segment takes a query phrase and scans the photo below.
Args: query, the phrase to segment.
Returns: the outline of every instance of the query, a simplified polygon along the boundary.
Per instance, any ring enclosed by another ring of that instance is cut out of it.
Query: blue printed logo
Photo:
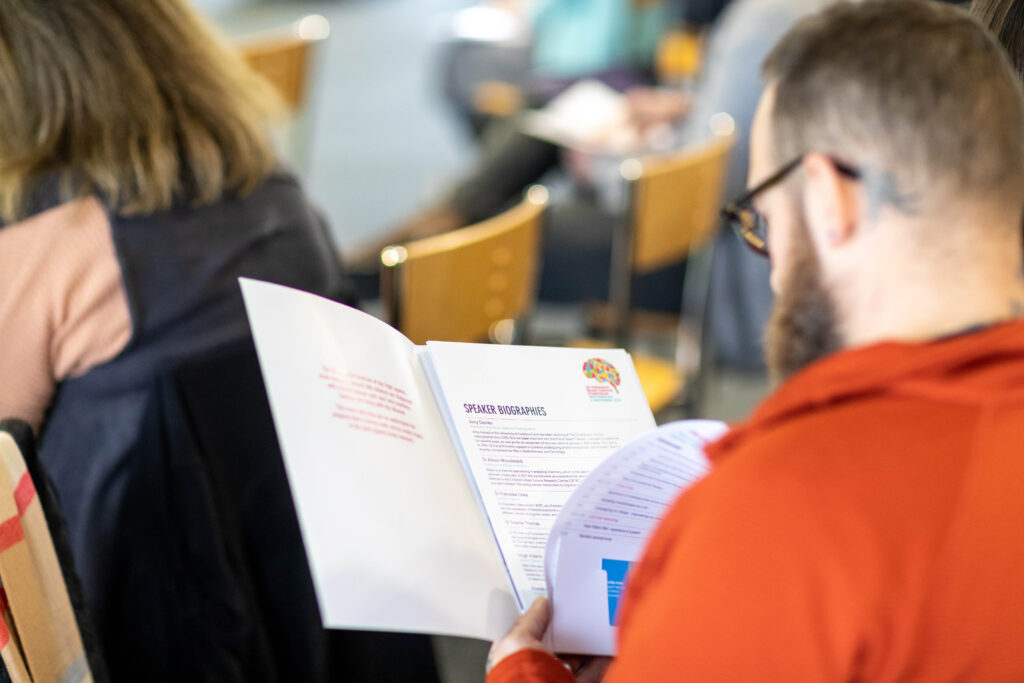
[[[607,590],[609,613],[609,624],[613,626],[617,625],[617,611],[619,599],[629,570],[633,563],[624,560],[606,559],[602,560],[602,569],[607,575]]]

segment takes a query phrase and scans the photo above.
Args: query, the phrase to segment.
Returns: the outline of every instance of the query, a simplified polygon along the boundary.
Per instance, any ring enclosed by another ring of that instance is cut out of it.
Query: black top
[[[110,361],[60,385],[43,425],[39,450],[59,494],[86,597],[114,681],[262,681],[315,680],[319,645],[299,633],[319,635],[318,616],[254,355],[238,279],[245,275],[344,300],[348,290],[326,229],[293,177],[277,172],[252,194],[197,208],[182,206],[148,216],[109,216],[131,316],[133,335],[123,351]],[[233,521],[235,503],[220,496],[209,463],[225,457],[221,450],[209,448],[216,425],[204,427],[199,439],[190,409],[173,387],[177,370],[224,348],[247,349],[246,361],[216,379],[226,392],[219,404],[235,417],[235,433],[260,433],[263,448],[245,451],[253,466],[237,465],[232,478],[246,491],[245,477],[258,477],[263,503],[286,525],[280,545],[272,534],[250,552],[240,545],[243,532]],[[260,573],[278,577],[282,600],[292,600],[293,610],[270,609],[253,582]]]

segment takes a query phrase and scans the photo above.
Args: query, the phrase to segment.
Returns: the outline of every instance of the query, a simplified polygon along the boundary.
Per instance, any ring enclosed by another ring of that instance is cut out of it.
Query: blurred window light
[[[524,26],[522,21],[512,13],[499,8],[482,6],[468,8],[457,12],[453,17],[451,30],[454,38],[460,40],[486,42],[511,42],[521,40],[524,36]]]
[[[308,15],[300,20],[297,24],[296,29],[296,33],[298,37],[304,40],[322,40],[327,38],[330,33],[330,25],[328,20],[324,17],[320,15]]]
[[[619,170],[621,177],[628,181],[634,181],[640,178],[643,173],[643,164],[637,159],[632,158],[624,160],[620,165]]]
[[[734,133],[736,128],[734,120],[728,113],[723,112],[719,112],[711,116],[709,123],[710,128],[713,134],[717,136],[728,136]]]
[[[489,333],[489,338],[493,343],[509,345],[515,341],[516,331],[516,322],[512,319],[507,318],[495,322],[490,326]]]
[[[549,199],[549,192],[545,186],[536,184],[529,187],[526,193],[526,197],[529,202],[535,205],[546,205]]]
[[[407,258],[407,250],[402,246],[391,246],[382,250],[380,259],[383,265],[387,267],[393,267],[405,262]]]

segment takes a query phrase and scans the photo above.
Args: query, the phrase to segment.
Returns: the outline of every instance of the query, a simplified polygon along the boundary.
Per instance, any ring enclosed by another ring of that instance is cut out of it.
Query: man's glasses
[[[802,155],[787,163],[761,183],[745,192],[722,209],[722,216],[750,249],[761,256],[769,257],[767,238],[768,223],[766,217],[754,208],[753,200],[760,194],[783,180],[800,165],[805,155]],[[861,175],[860,171],[854,167],[833,158],[829,158],[835,168],[841,174],[854,179],[860,179]]]

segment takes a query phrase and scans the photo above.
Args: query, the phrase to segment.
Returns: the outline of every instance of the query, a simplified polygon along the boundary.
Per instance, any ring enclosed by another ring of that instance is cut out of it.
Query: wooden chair
[[[290,116],[290,120],[283,136],[292,160],[299,169],[306,170],[309,158],[311,122],[309,115],[309,85],[316,46],[329,35],[329,23],[323,16],[309,15],[284,27],[249,35],[238,39],[236,45],[248,65],[269,82],[278,93]]]
[[[90,619],[86,612],[81,584],[74,565],[63,516],[55,493],[36,451],[32,429],[19,419],[0,420],[0,511],[4,530],[0,546],[0,678],[17,683],[38,683],[62,681],[81,683],[104,683],[110,679]]]
[[[447,233],[383,249],[381,253],[381,296],[386,320],[415,343],[421,344],[428,340],[474,342],[488,340],[509,344],[521,337],[522,324],[532,308],[535,299],[542,220],[547,200],[547,190],[540,186],[532,186],[518,205],[486,221]]]
[[[675,325],[677,346],[674,360],[668,361],[637,353],[634,360],[652,410],[656,413],[678,400],[687,391],[685,403],[691,407],[699,400],[707,361],[706,298],[710,269],[710,244],[718,219],[718,213],[733,136],[718,137],[667,155],[642,159],[628,159],[621,164],[620,172],[627,185],[627,210],[614,235],[610,281],[610,302],[605,314],[612,344],[630,348],[638,317],[632,309],[633,283],[638,276],[689,258],[685,288],[688,299],[698,298],[698,315],[692,335],[680,323]],[[698,341],[689,361],[678,344],[695,336]],[[694,369],[698,382],[687,387],[683,377]]]

